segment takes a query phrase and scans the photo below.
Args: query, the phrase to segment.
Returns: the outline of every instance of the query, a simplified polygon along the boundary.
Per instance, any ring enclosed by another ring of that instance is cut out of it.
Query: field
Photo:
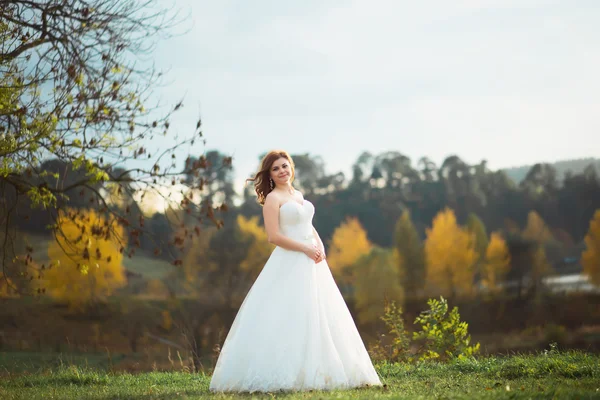
[[[124,261],[125,268],[133,274],[128,286],[110,298],[108,303],[90,315],[74,313],[63,305],[46,298],[4,298],[0,316],[3,325],[0,339],[0,399],[135,399],[272,398],[275,394],[230,395],[209,393],[210,367],[213,363],[210,343],[219,342],[216,336],[205,336],[202,373],[190,373],[193,365],[191,353],[182,340],[180,322],[198,315],[202,303],[197,299],[153,297],[144,293],[149,280],[164,280],[173,267],[166,262],[141,255]],[[542,302],[483,301],[460,304],[461,314],[469,323],[475,341],[481,341],[483,355],[475,360],[464,360],[446,364],[376,364],[384,386],[346,391],[322,392],[276,393],[277,397],[293,399],[317,398],[322,399],[345,398],[454,399],[547,398],[600,399],[600,357],[598,347],[600,330],[598,308],[600,297],[593,295],[550,296]],[[582,349],[582,351],[540,351],[554,341],[562,348]],[[406,307],[413,313],[407,320],[413,320],[415,313],[424,308],[417,304]],[[44,260],[44,250],[37,250],[37,259]],[[515,351],[531,353],[516,355]],[[492,331],[488,327],[503,327]]]
[[[377,369],[385,386],[358,389],[346,391],[255,394],[251,395],[213,394],[209,391],[210,375],[181,372],[153,372],[137,374],[113,373],[110,369],[82,365],[83,360],[76,360],[70,365],[66,359],[45,367],[40,365],[34,373],[20,373],[8,372],[5,368],[0,384],[0,399],[15,399],[199,399],[274,398],[303,399],[307,398],[330,399],[350,398],[355,399],[393,398],[400,399],[531,399],[589,399],[600,398],[600,356],[579,352],[564,352],[548,351],[532,355],[515,355],[504,357],[487,357],[474,360],[461,360],[447,364],[424,363],[420,364],[378,364]]]
[[[173,271],[173,266],[168,262],[153,256],[147,255],[140,251],[136,256],[131,258],[127,257],[123,257],[123,265],[125,269],[130,272],[142,275],[144,279],[162,279],[171,272]],[[23,237],[25,243],[32,246],[33,250],[31,254],[32,258],[39,264],[46,264],[50,261],[47,254],[49,245],[54,239],[50,237],[46,236],[32,234],[28,234]]]

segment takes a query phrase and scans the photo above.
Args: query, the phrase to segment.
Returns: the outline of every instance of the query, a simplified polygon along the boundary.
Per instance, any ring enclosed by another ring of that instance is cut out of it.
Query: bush
[[[401,307],[397,307],[395,302],[387,303],[384,308],[384,315],[379,318],[386,323],[390,335],[388,339],[382,334],[379,340],[371,349],[371,356],[378,360],[386,360],[391,362],[406,361],[413,361],[409,354],[410,340],[408,333],[405,329],[403,317],[403,311]]]
[[[480,344],[470,345],[471,337],[468,333],[468,323],[460,321],[460,317],[457,306],[448,314],[448,304],[446,299],[440,296],[440,301],[433,299],[428,299],[429,310],[422,312],[415,320],[415,324],[421,324],[421,330],[413,333],[413,339],[423,341],[423,347],[419,350],[420,360],[438,359],[443,361],[457,358],[459,359],[472,356],[479,352]]]

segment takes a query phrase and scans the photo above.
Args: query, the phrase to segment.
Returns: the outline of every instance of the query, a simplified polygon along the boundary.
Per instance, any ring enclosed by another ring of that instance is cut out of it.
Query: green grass
[[[52,352],[33,352],[21,351],[19,352],[0,352],[0,374],[28,373],[48,370],[60,368],[64,366],[71,366],[83,368],[107,369],[111,361],[107,354],[81,353],[75,353],[59,354]]]
[[[132,272],[139,273],[146,279],[162,279],[175,269],[168,261],[144,255],[140,253],[131,258],[125,257],[123,259],[123,266],[128,270]]]
[[[351,398],[356,399],[394,398],[403,399],[583,399],[600,398],[600,356],[577,352],[566,352],[504,357],[490,357],[477,360],[466,360],[445,364],[379,364],[377,368],[385,386],[344,391],[324,392],[307,392],[245,395],[225,394],[211,394],[208,389],[210,380],[208,375],[177,372],[157,372],[137,374],[115,373],[72,365],[51,368],[32,374],[9,374],[0,378],[0,399],[174,399],[178,398],[197,399],[273,398],[302,399],[308,398],[329,399]]]
[[[162,279],[173,271],[174,267],[167,261],[140,252],[131,258],[127,257],[123,257],[123,264],[124,268],[132,272],[139,273],[146,279]],[[46,264],[50,261],[47,253],[49,244],[54,240],[52,237],[32,234],[27,234],[23,236],[24,243],[33,246],[33,251],[31,255],[38,264]]]

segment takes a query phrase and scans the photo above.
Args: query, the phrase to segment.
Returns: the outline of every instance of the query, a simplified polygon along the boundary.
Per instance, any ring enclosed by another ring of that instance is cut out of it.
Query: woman
[[[352,318],[327,265],[324,246],[312,223],[315,207],[291,186],[294,176],[294,163],[285,151],[272,151],[263,158],[260,170],[253,179],[259,203],[263,206],[264,222],[268,238],[276,247],[247,295],[238,312],[220,353],[210,385],[211,391],[264,392],[283,390],[339,389],[381,384]]]

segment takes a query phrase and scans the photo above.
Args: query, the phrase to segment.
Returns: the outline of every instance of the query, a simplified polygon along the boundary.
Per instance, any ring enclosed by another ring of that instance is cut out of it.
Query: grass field
[[[170,263],[164,260],[140,252],[133,258],[123,257],[123,265],[125,269],[142,275],[146,279],[162,279],[175,269]],[[50,261],[47,253],[49,244],[55,239],[48,236],[35,235],[29,234],[22,237],[25,243],[32,246],[34,250],[31,255],[38,264],[46,264]]]
[[[65,364],[40,370],[34,373],[5,373],[0,380],[0,398],[7,399],[192,399],[280,398],[297,399],[315,398],[322,399],[374,399],[378,398],[421,399],[600,399],[600,356],[578,352],[548,352],[535,355],[518,355],[507,357],[489,357],[476,360],[466,360],[445,364],[379,364],[377,369],[385,385],[381,387],[363,388],[350,391],[279,393],[245,395],[225,394],[213,394],[208,390],[210,379],[208,375],[179,372],[157,372],[137,374],[112,373],[106,370]]]
[[[83,368],[92,368],[98,370],[107,369],[110,360],[106,354],[80,353],[59,354],[50,352],[0,352],[0,376],[4,375],[19,374],[23,373],[28,374],[60,368],[64,366],[71,366]]]
[[[141,254],[139,254],[131,258],[124,257],[123,261],[123,265],[125,269],[142,275],[146,279],[163,279],[174,270],[174,267],[168,262],[164,260]]]

